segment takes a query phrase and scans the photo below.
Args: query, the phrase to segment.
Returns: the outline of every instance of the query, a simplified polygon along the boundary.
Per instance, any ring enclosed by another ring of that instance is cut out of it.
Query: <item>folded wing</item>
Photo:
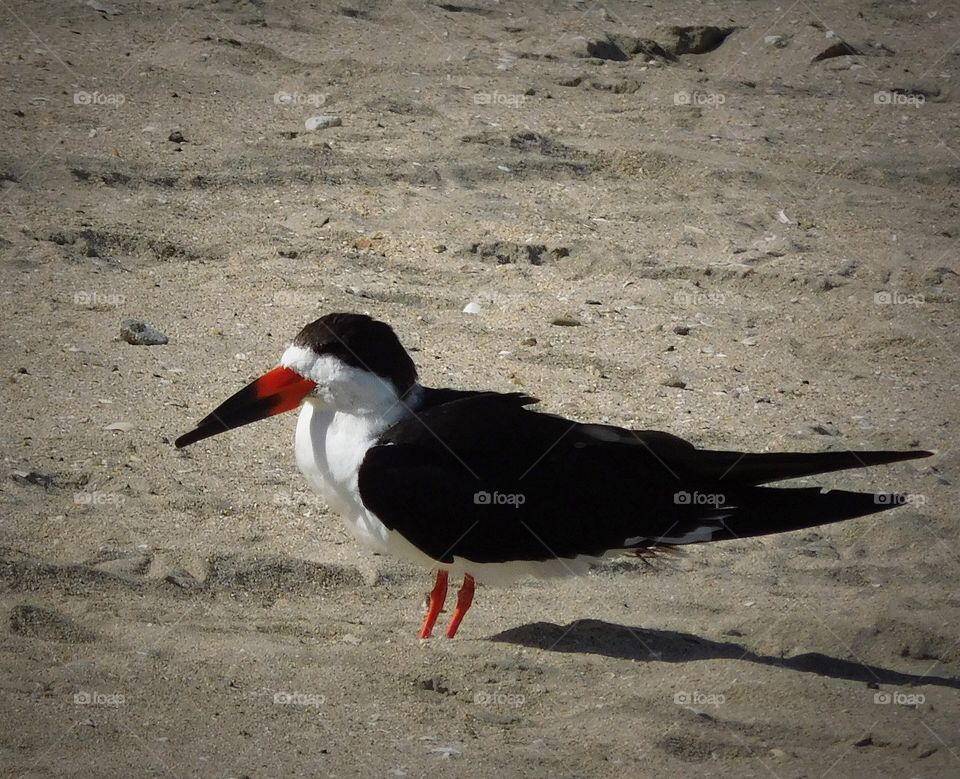
[[[396,530],[433,559],[450,564],[455,556],[476,562],[532,561],[602,554],[611,550],[642,550],[653,546],[695,543],[783,532],[870,514],[898,505],[898,496],[839,491],[823,492],[816,488],[785,489],[757,486],[770,481],[927,456],[927,452],[850,452],[753,454],[700,450],[678,437],[655,431],[631,431],[611,426],[582,424],[524,408],[535,400],[525,395],[486,393],[455,397],[448,402],[436,402],[395,426],[368,452],[359,472],[359,490],[364,503],[389,529]]]

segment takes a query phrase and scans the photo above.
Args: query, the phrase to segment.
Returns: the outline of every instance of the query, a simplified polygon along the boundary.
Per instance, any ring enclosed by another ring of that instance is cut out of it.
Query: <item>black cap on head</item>
[[[348,365],[371,372],[392,382],[401,396],[415,384],[417,377],[416,367],[391,327],[366,315],[347,313],[332,313],[322,317],[304,327],[293,341],[294,345],[312,350],[319,355],[333,355]]]

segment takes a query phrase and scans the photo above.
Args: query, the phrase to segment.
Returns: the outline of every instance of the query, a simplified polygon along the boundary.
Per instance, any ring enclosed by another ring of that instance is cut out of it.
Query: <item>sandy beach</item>
[[[3,294],[0,534],[0,775],[32,777],[813,777],[952,777],[960,775],[960,541],[957,428],[960,418],[960,112],[960,11],[948,2],[458,2],[347,0],[332,3],[75,1],[1,5],[0,288]],[[906,505],[875,516],[774,537],[695,546],[674,561],[609,560],[585,576],[481,588],[457,639],[416,639],[433,574],[363,550],[295,469],[291,413],[177,451],[171,442],[224,399],[272,366],[302,325],[332,311],[365,312],[393,325],[428,385],[531,393],[543,410],[575,419],[672,432],[704,447],[750,451],[933,449],[934,458],[796,482],[907,495]],[[155,327],[168,342],[134,346],[119,335],[127,318]]]

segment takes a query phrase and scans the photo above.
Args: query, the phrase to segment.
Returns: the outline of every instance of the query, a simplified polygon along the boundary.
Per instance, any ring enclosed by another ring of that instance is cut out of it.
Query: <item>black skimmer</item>
[[[274,368],[232,396],[175,442],[177,448],[302,405],[295,437],[296,462],[304,475],[365,545],[438,571],[420,637],[429,638],[445,600],[450,573],[464,577],[447,635],[453,637],[473,600],[475,580],[499,583],[523,577],[582,572],[593,562],[608,555],[652,555],[675,546],[780,533],[846,520],[889,509],[903,502],[901,495],[760,486],[775,481],[930,456],[928,451],[858,451],[811,453],[748,453],[702,450],[669,433],[576,422],[527,408],[537,400],[524,394],[428,388],[419,384],[415,364],[390,326],[365,315],[335,312],[304,326]]]

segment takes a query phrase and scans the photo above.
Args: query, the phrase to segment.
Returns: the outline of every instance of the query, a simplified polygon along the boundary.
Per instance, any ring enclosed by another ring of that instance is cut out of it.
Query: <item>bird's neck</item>
[[[326,399],[308,398],[306,402],[313,406],[314,414],[323,414],[339,429],[352,429],[358,437],[375,438],[398,422],[404,417],[416,410],[421,400],[422,389],[418,384],[400,397],[393,391],[371,392],[369,386],[358,392],[358,388],[342,389]]]

